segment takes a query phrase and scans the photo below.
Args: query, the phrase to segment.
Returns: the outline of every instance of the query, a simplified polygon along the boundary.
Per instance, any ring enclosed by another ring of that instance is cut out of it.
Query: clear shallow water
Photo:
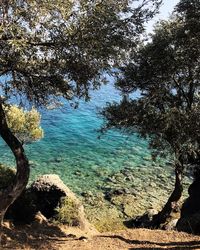
[[[117,131],[110,131],[98,139],[99,134],[97,131],[101,126],[103,122],[102,118],[96,112],[108,102],[121,100],[118,92],[113,88],[112,84],[107,84],[98,91],[93,91],[91,101],[87,103],[80,102],[79,108],[75,109],[71,108],[67,103],[60,109],[42,111],[42,124],[45,134],[44,138],[38,142],[33,143],[25,146],[26,152],[32,164],[31,175],[31,179],[39,175],[53,173],[58,174],[67,185],[74,191],[78,193],[87,190],[97,190],[102,184],[109,174],[125,167],[129,167],[133,168],[139,165],[150,165],[153,163],[149,160],[150,154],[148,147],[147,142],[134,135],[130,137],[123,135]],[[0,145],[1,162],[6,163],[10,165],[14,165],[14,159],[3,141]]]

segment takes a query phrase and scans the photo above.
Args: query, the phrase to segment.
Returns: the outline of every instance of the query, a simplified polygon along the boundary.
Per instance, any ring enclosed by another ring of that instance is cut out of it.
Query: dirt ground
[[[0,249],[23,250],[21,249],[32,250],[108,250],[133,250],[131,249],[144,250],[148,249],[155,250],[165,249],[170,250],[179,249],[183,250],[192,249],[200,249],[200,236],[196,236],[174,231],[148,230],[149,229],[129,229],[122,231],[103,233],[89,232],[83,231],[77,228],[61,227],[52,225],[45,223],[47,224],[34,224],[30,226],[19,226],[14,228],[7,224],[1,231],[1,242]]]

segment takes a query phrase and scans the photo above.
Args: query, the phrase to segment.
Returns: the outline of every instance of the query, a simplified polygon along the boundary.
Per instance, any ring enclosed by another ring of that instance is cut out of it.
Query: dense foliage
[[[138,54],[134,57],[130,63],[121,69],[121,75],[115,85],[121,90],[124,97],[120,104],[112,104],[103,111],[108,121],[107,127],[116,127],[133,131],[137,131],[141,136],[150,138],[150,145],[156,155],[166,153],[175,154],[177,160],[180,155],[186,164],[189,156],[197,157],[200,143],[200,97],[199,95],[200,85],[200,5],[199,1],[182,1],[177,5],[174,13],[169,21],[162,21],[156,26],[149,42],[140,47]],[[137,99],[132,99],[127,96],[136,90],[140,93]]]
[[[0,58],[1,62],[0,69],[0,76],[9,76],[9,80],[4,78],[1,82],[1,87],[5,95],[9,97],[17,93],[39,104],[46,104],[48,97],[63,96],[69,100],[74,96],[88,98],[88,90],[91,86],[96,87],[100,84],[99,77],[103,70],[105,72],[125,59],[130,46],[134,47],[138,36],[143,30],[142,23],[152,17],[158,5],[159,1],[155,0],[149,1],[133,1],[121,0],[117,2],[112,0],[102,1],[103,0],[91,1],[86,0],[74,1],[65,0],[49,1],[24,1],[2,1],[0,8]],[[152,8],[148,10],[146,3],[152,3]]]
[[[40,126],[41,116],[37,110],[33,108],[29,111],[27,111],[15,105],[4,106],[4,108],[7,120],[8,126],[11,130],[17,137],[22,143],[27,143],[41,139],[43,136],[43,131],[41,127]]]

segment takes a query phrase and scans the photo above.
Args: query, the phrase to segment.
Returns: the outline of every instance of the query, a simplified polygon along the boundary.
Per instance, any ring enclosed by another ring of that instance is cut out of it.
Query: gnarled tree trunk
[[[12,151],[15,157],[17,170],[16,175],[14,180],[9,186],[4,189],[0,190],[0,222],[2,226],[2,224],[4,217],[5,214],[8,208],[22,192],[26,186],[28,182],[30,169],[29,170],[29,165],[28,160],[25,155],[24,150],[21,143],[19,141],[13,134],[8,127],[5,114],[3,109],[3,105],[1,101],[0,103],[0,134],[3,139],[10,148]]]
[[[152,219],[151,227],[156,228],[158,228],[161,224],[165,223],[167,219],[172,211],[174,206],[176,206],[177,203],[180,199],[182,195],[183,189],[182,178],[183,180],[183,165],[180,161],[175,164],[175,186],[173,191],[165,205],[161,211],[157,214],[153,216],[153,221]]]

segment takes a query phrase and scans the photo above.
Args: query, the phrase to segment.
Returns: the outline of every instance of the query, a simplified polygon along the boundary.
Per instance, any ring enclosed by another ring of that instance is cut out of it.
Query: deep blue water
[[[110,131],[98,139],[99,133],[97,131],[101,126],[103,122],[102,117],[99,116],[98,112],[107,102],[120,101],[120,95],[110,82],[97,91],[93,91],[91,101],[86,103],[81,101],[78,108],[74,110],[67,102],[63,107],[52,110],[42,110],[42,125],[45,135],[43,139],[39,141],[25,146],[26,152],[32,164],[31,174],[31,178],[42,174],[55,173],[61,176],[62,180],[75,191],[79,193],[83,190],[96,189],[105,179],[108,174],[125,167],[129,167],[133,168],[139,165],[146,165],[151,164],[149,151],[147,142],[139,138],[135,135],[129,136],[122,134],[118,131]],[[5,144],[1,142],[0,151],[1,158],[0,161],[10,165],[14,165],[14,159]]]

